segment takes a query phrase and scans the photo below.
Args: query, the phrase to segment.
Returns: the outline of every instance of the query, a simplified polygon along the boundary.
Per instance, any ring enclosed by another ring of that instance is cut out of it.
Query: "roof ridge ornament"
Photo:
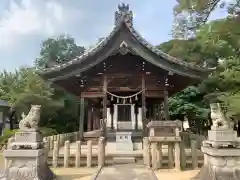
[[[131,10],[130,12],[129,4],[126,4],[122,3],[118,5],[118,11],[115,12],[115,24],[116,26],[123,21],[125,21],[125,23],[127,23],[129,27],[132,27],[133,25],[133,14]]]
[[[120,43],[119,52],[120,54],[125,55],[129,52],[129,49],[127,43],[124,41],[122,41],[121,45]]]

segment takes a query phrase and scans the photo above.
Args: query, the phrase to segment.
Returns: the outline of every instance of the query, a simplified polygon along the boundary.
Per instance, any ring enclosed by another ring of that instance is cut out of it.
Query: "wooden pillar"
[[[96,119],[97,121],[96,117],[95,113],[94,115],[93,113],[93,130],[96,130],[97,128],[97,124]]]
[[[146,137],[147,136],[146,121],[146,101],[145,90],[146,86],[145,81],[145,75],[142,75],[141,81],[142,85],[141,84],[142,90],[142,116],[143,132],[143,137]]]
[[[113,131],[114,127],[114,122],[113,118],[114,112],[114,108],[112,104],[110,109],[111,119],[111,128]]]
[[[80,99],[80,110],[79,125],[79,130],[80,138],[79,136],[80,140],[83,140],[83,136],[84,126],[84,99],[82,96]]]
[[[135,115],[135,130],[138,130],[138,108],[136,104],[135,105],[135,113],[134,111]]]
[[[103,135],[105,138],[106,134],[106,128],[107,112],[107,77],[105,74],[103,77],[103,94],[104,92],[103,101],[103,116],[102,116],[103,118],[102,127],[103,125],[102,129],[103,127],[102,131],[103,129]]]
[[[88,126],[88,131],[92,131],[92,109],[89,105],[88,107],[88,124],[87,128]]]
[[[169,120],[169,115],[168,100],[168,79],[166,75],[164,86],[164,117],[166,121]]]
[[[97,129],[100,129],[101,128],[100,123],[100,110],[98,109],[96,113],[96,123]]]
[[[153,121],[156,121],[157,119],[157,110],[156,112],[157,108],[156,104],[153,104]]]

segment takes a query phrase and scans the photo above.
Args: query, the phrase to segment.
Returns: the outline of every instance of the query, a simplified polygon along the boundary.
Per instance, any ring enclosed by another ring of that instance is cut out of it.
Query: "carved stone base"
[[[43,138],[42,134],[39,132],[16,132],[15,135],[15,142],[23,142],[21,143],[25,142],[23,143],[27,142],[29,143],[32,142],[42,142]]]
[[[5,163],[5,170],[4,177],[0,178],[0,180],[10,180],[14,179],[21,180],[51,180],[55,179],[55,175],[53,173],[49,168],[47,165],[47,161],[46,150],[44,149],[41,149],[37,150],[8,150],[4,151]]]
[[[230,129],[224,129],[218,128],[220,129],[213,129],[208,131],[208,140],[211,141],[230,142],[233,142],[238,141],[237,134],[237,132]]]
[[[203,146],[207,144],[204,140],[204,142],[202,147],[202,151],[204,154],[204,165],[199,174],[194,178],[192,179],[197,180],[240,180],[240,149],[238,148],[221,148],[219,149],[215,147]]]
[[[14,142],[10,144],[10,149],[40,149],[44,148],[43,138],[41,133],[36,131],[37,132],[16,132],[15,135]]]
[[[14,142],[12,143],[10,148],[14,150],[19,149],[40,149],[44,148],[44,142],[34,142],[26,143],[28,142],[23,143],[19,142]]]
[[[201,169],[199,173],[191,180],[239,180],[240,178],[240,169],[233,169],[230,171],[222,169],[220,170],[219,168],[218,170],[211,166],[204,165]]]

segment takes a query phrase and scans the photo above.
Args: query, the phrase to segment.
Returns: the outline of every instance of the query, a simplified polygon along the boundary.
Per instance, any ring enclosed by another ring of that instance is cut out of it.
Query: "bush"
[[[40,130],[44,137],[47,136],[55,135],[59,133],[55,130],[56,129],[44,127],[40,127]]]
[[[16,130],[4,130],[3,134],[4,135],[0,136],[0,144],[2,144],[7,143],[8,139],[14,135],[16,131],[17,133],[18,129],[14,129]]]

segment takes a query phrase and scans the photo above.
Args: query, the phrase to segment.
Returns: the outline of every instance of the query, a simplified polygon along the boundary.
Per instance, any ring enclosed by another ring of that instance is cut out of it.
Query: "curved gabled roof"
[[[114,29],[111,31],[109,35],[96,44],[93,48],[89,49],[82,54],[82,55],[64,63],[56,65],[52,67],[42,70],[39,73],[41,76],[46,77],[51,74],[56,72],[61,71],[72,66],[81,65],[84,61],[84,63],[90,58],[100,52],[104,49],[116,34],[120,31],[123,26],[127,28],[133,37],[144,47],[154,54],[160,59],[156,60],[161,64],[161,61],[165,60],[174,65],[180,66],[180,67],[186,71],[191,70],[189,71],[196,72],[197,75],[193,76],[189,75],[189,76],[201,79],[201,75],[206,76],[207,73],[212,71],[212,69],[203,68],[186,62],[177,58],[171,56],[158,49],[145,40],[134,28],[131,21],[129,19],[129,15],[131,15],[131,11],[128,10],[130,9],[123,9],[123,11],[125,12],[120,12],[121,17],[119,17],[118,21],[115,25]],[[127,6],[123,5],[122,4],[123,8]],[[161,68],[165,65],[160,65]],[[122,10],[122,9],[119,9],[119,11]],[[166,69],[167,71],[167,66]]]

